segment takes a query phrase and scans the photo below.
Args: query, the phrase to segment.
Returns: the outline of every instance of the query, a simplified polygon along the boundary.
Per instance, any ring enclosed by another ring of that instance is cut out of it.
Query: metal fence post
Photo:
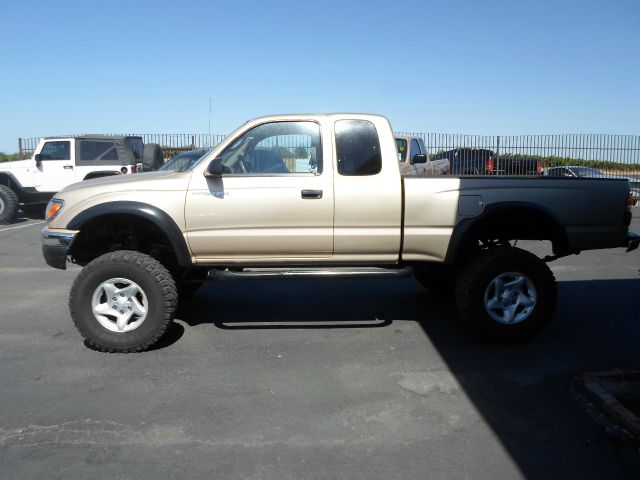
[[[495,151],[496,157],[496,161],[499,160],[500,156],[500,136],[497,136],[496,139],[496,153]]]
[[[19,159],[22,159],[22,154],[23,150],[22,143],[22,138],[19,137],[18,139],[19,155]]]

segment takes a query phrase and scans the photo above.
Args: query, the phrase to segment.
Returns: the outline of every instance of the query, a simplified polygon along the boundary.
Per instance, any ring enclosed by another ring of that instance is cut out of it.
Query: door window
[[[322,174],[322,152],[319,125],[313,122],[275,122],[257,126],[245,133],[240,137],[221,154],[225,173],[244,175]]]
[[[423,153],[422,152],[420,148],[419,143],[416,139],[412,139],[411,144],[411,153],[412,159],[415,155],[419,154]]]
[[[50,141],[45,143],[40,154],[42,160],[70,160],[70,141]]]

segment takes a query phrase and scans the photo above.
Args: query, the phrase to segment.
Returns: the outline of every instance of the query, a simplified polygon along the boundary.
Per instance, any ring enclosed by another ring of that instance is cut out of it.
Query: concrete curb
[[[587,373],[580,375],[577,379],[584,387],[588,396],[610,416],[618,422],[634,436],[636,441],[640,443],[640,418],[621,404],[615,396],[610,391],[606,389],[602,382],[604,380],[612,380],[616,381],[631,380],[637,381],[640,380],[640,371],[621,371],[615,370],[613,371]]]

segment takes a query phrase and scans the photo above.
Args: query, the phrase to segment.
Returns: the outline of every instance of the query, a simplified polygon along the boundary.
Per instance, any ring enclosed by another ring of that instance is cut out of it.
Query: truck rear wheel
[[[554,276],[546,264],[536,256],[526,251],[514,247],[491,249],[480,253],[470,261],[459,277],[456,290],[456,303],[460,317],[468,326],[492,340],[503,343],[511,343],[529,339],[541,331],[551,319],[555,308],[557,297],[557,289]]]
[[[9,188],[3,185],[0,185],[0,225],[9,222],[14,216],[17,210],[18,206],[18,198],[16,194]]]
[[[126,353],[146,350],[157,342],[165,332],[173,317],[177,302],[177,292],[175,283],[171,275],[162,264],[150,256],[134,251],[118,251],[102,255],[85,266],[73,283],[69,301],[71,316],[76,326],[89,345],[100,351]]]

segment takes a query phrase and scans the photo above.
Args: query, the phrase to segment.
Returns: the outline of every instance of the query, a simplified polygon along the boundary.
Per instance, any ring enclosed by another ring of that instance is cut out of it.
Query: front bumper
[[[65,230],[51,230],[46,227],[42,231],[42,245],[43,255],[48,265],[55,268],[66,270],[66,261],[69,250],[75,239],[78,232]]]
[[[634,250],[637,249],[640,244],[640,234],[633,233],[629,232],[628,234],[627,232],[627,240],[628,240],[626,253]]]

